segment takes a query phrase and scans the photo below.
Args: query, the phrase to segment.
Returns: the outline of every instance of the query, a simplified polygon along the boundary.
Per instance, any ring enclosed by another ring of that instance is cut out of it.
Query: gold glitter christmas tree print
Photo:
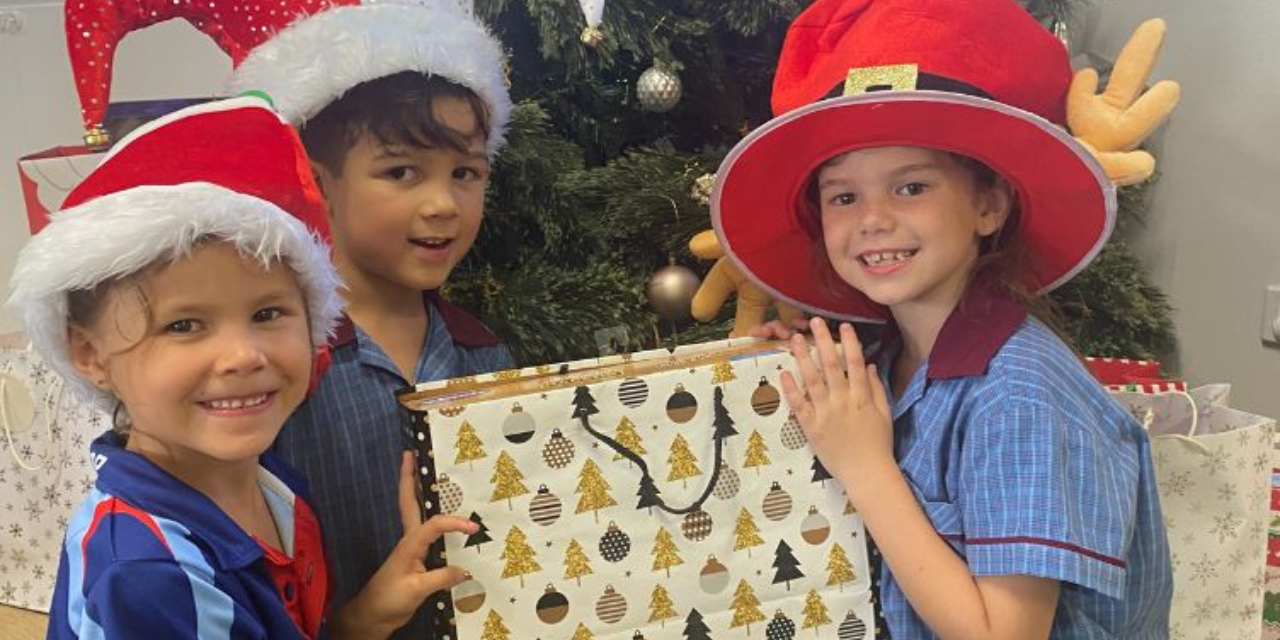
[[[770,465],[772,461],[768,455],[768,447],[763,438],[758,431],[753,430],[748,439],[748,443],[743,467],[749,468],[753,467],[757,469],[757,473],[760,473],[760,467]]]
[[[616,440],[620,444],[636,455],[642,455],[647,453],[634,423],[625,416],[620,421],[616,431]],[[616,461],[625,458],[620,454],[615,454],[613,458]]]
[[[715,363],[712,368],[712,384],[720,384],[729,382],[735,380],[736,376],[730,363],[728,361]]]
[[[852,565],[848,558],[844,549],[837,543],[833,543],[829,556],[827,569],[829,574],[827,586],[838,586],[842,592],[843,583],[855,580],[856,576],[852,569]]]
[[[664,526],[659,531],[655,538],[654,546],[652,552],[654,558],[653,571],[665,570],[667,577],[670,577],[670,568],[684,563],[680,556],[672,538]]]
[[[513,526],[508,533],[504,543],[504,549],[499,558],[506,561],[501,576],[503,578],[518,577],[522,588],[524,584],[523,576],[532,573],[541,571],[541,567],[537,562],[535,551],[529,544],[526,536],[522,530],[517,527]]]
[[[491,609],[484,624],[482,632],[482,640],[511,640],[510,631],[505,625],[501,617],[496,611]]]
[[[734,546],[735,551],[746,549],[750,558],[752,547],[761,545],[765,542],[759,535],[760,530],[750,513],[742,507],[735,523],[734,532],[735,541]]]
[[[748,636],[750,632],[750,623],[764,621],[766,617],[760,610],[760,602],[751,586],[743,579],[736,589],[730,606],[735,612],[729,628],[735,628],[746,625]]]
[[[668,481],[680,480],[683,486],[687,487],[687,479],[702,474],[697,465],[697,460],[692,453],[686,440],[678,434],[673,441],[670,450],[669,462],[671,467],[667,477]]]
[[[516,496],[528,494],[529,490],[521,482],[524,478],[523,474],[517,468],[514,460],[506,451],[502,451],[499,455],[491,481],[494,485],[494,490],[490,500],[494,502],[506,499],[510,508],[514,508],[511,499]]]
[[[590,631],[584,624],[580,623],[572,636],[571,640],[594,640],[595,636]]]
[[[584,464],[579,476],[579,481],[574,493],[581,495],[575,511],[580,514],[589,511],[594,512],[596,522],[599,522],[598,510],[606,507],[615,506],[616,502],[609,493],[611,487],[605,479],[600,469],[592,460],[588,459]]]
[[[576,579],[578,586],[581,586],[581,577],[585,575],[589,575],[593,573],[589,560],[585,553],[583,548],[576,539],[572,539],[566,549],[564,563],[565,568],[564,579]]]
[[[454,446],[457,451],[455,459],[455,464],[469,463],[469,467],[473,468],[473,461],[487,457],[483,444],[472,425],[468,421],[463,421],[458,433]]]
[[[802,629],[808,629],[812,628],[816,630],[821,626],[828,624],[832,622],[829,616],[829,610],[816,590],[811,590],[806,597],[805,604],[803,611],[804,615],[804,620],[802,624]]]
[[[654,587],[651,599],[650,608],[651,613],[648,622],[660,621],[660,626],[665,627],[665,620],[668,619],[679,617],[678,612],[674,609],[674,604],[667,590],[660,583]]]

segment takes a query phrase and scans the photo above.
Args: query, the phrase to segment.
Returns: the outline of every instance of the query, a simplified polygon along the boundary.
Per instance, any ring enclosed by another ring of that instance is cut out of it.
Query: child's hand
[[[779,318],[766,323],[753,325],[745,331],[745,336],[764,339],[777,339],[784,340],[789,339],[796,333],[804,332],[807,328],[807,320],[803,315],[799,315],[786,322]]]
[[[871,473],[888,470],[886,464],[896,471],[893,455],[892,421],[886,393],[874,366],[864,363],[861,345],[851,325],[843,322],[840,327],[840,340],[844,355],[842,363],[825,322],[816,318],[810,321],[819,362],[814,363],[804,336],[792,336],[792,350],[805,387],[802,391],[789,371],[781,373],[781,381],[785,395],[806,436],[823,464],[843,484],[856,507],[859,479]]]
[[[423,523],[420,519],[415,488],[414,460],[412,453],[406,452],[403,457],[399,485],[399,509],[405,534],[383,564],[353,599],[333,616],[330,622],[331,635],[336,639],[380,640],[408,622],[427,597],[437,591],[451,588],[467,578],[462,568],[451,566],[428,571],[423,562],[429,546],[446,533],[475,533],[479,526],[466,519],[450,516],[436,516]]]

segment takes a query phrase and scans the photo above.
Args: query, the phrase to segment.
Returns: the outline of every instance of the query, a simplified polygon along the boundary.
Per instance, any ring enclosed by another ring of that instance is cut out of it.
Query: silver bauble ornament
[[[700,278],[690,269],[680,265],[672,264],[657,271],[651,279],[647,287],[648,298],[658,316],[666,320],[677,321],[691,317],[691,302],[700,285]]]
[[[678,76],[673,71],[656,65],[643,72],[637,81],[637,97],[642,107],[647,110],[655,112],[665,112],[670,110],[678,104],[682,95],[682,85]]]

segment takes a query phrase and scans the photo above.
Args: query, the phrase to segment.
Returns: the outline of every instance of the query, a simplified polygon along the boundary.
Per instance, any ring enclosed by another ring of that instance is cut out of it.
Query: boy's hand
[[[802,391],[789,371],[782,371],[781,381],[786,398],[817,456],[832,475],[841,481],[856,507],[860,478],[882,471],[897,471],[893,458],[891,413],[885,390],[873,365],[865,365],[860,342],[849,323],[840,324],[840,342],[844,354],[842,362],[825,322],[818,317],[810,321],[819,362],[814,362],[804,336],[796,335],[791,338],[793,352],[804,386]]]
[[[333,616],[330,626],[331,635],[342,640],[381,640],[408,622],[427,597],[437,591],[451,588],[467,578],[462,568],[452,566],[428,571],[423,562],[429,546],[446,533],[475,533],[479,526],[468,520],[452,516],[436,516],[421,523],[416,495],[413,453],[407,452],[403,456],[399,484],[399,509],[405,534],[383,564],[353,599]]]

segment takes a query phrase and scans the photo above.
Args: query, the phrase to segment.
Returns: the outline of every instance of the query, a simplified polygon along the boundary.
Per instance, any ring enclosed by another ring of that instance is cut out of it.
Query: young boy
[[[325,211],[295,132],[261,98],[247,97],[189,108],[148,124],[121,140],[98,168],[68,196],[65,209],[24,248],[16,264],[11,303],[20,308],[36,349],[79,395],[113,409],[114,426],[91,447],[98,474],[95,488],[70,520],[59,567],[49,627],[49,638],[179,638],[250,637],[271,639],[384,638],[407,621],[426,596],[463,578],[459,569],[425,571],[421,559],[428,545],[443,532],[475,530],[466,520],[445,517],[418,524],[409,460],[400,466],[404,537],[359,595],[329,616],[327,568],[319,529],[301,478],[268,451],[287,416],[301,403],[315,374],[315,356],[339,316],[338,280],[327,255]]]
[[[511,368],[510,352],[486,328],[436,293],[474,242],[483,214],[483,199],[492,156],[501,144],[511,106],[504,85],[500,46],[476,22],[441,1],[427,7],[389,3],[334,7],[294,23],[249,53],[233,74],[233,89],[265,89],[300,130],[330,212],[336,265],[345,283],[346,316],[331,344],[333,362],[318,390],[285,425],[276,449],[308,477],[328,538],[336,603],[346,602],[367,581],[398,540],[396,463],[404,447],[402,417],[393,392],[414,383]],[[397,637],[421,639],[428,634],[425,616],[419,616]]]

